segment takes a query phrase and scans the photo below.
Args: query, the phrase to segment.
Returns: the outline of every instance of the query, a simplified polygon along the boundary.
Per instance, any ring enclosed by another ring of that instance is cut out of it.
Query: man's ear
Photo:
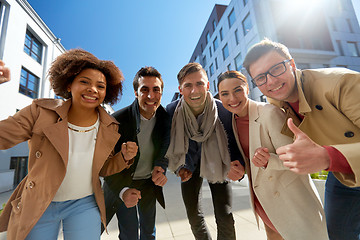
[[[294,59],[293,59],[290,61],[290,65],[292,68],[294,72],[297,68],[296,67],[296,65]]]
[[[137,91],[134,91],[136,99],[138,96],[138,95]]]
[[[182,89],[180,85],[178,86],[179,92],[182,96]]]
[[[207,82],[207,90],[208,92],[210,88],[210,84],[208,80]]]

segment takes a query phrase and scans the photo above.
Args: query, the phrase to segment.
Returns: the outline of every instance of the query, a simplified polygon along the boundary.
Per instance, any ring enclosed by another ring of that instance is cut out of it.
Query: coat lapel
[[[250,147],[249,152],[250,158],[254,155],[254,151],[259,147],[261,147],[260,122],[259,124],[257,121],[258,117],[259,119],[259,114],[256,102],[253,101],[249,99],[249,149]],[[259,168],[254,166],[250,159],[249,161],[251,166],[252,175],[252,179],[255,187]]]
[[[58,152],[60,155],[64,163],[65,167],[66,167],[68,162],[69,144],[69,140],[67,128],[68,127],[67,122],[68,121],[60,121],[55,124],[45,128],[43,130],[44,133],[48,139]],[[66,143],[63,142],[65,141]]]
[[[109,157],[114,149],[117,142],[120,137],[120,135],[115,128],[109,126],[113,123],[117,123],[115,119],[114,119],[101,107],[98,108],[99,111],[100,123],[97,136],[97,140],[95,146],[93,164],[93,171],[98,175],[105,162]]]
[[[56,123],[45,128],[43,130],[44,133],[56,150],[57,150],[61,157],[66,168],[68,161],[69,145],[69,141],[68,132],[67,130],[68,126],[67,115],[71,105],[71,100],[66,100],[63,104],[59,104],[54,110],[55,110],[59,117]],[[65,145],[64,141],[66,141]]]

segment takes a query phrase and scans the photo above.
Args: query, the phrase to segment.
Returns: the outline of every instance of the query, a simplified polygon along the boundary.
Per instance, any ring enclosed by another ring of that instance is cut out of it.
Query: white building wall
[[[59,55],[65,51],[64,47],[59,43],[58,39],[50,30],[31,7],[26,0],[0,0],[1,7],[0,16],[0,56],[11,70],[11,81],[0,85],[0,120],[4,119],[11,115],[15,114],[17,110],[31,104],[33,99],[19,92],[20,77],[22,66],[40,79],[38,93],[38,98],[53,98],[54,94],[50,89],[50,85],[47,76],[47,72],[52,61]],[[7,150],[0,151],[0,179],[5,178],[11,181],[0,181],[0,191],[9,187],[5,185],[13,182],[13,175],[9,177],[14,172],[9,170],[11,157],[15,157],[28,156],[28,149],[26,142]],[[43,46],[41,63],[39,63],[27,54],[24,50],[25,37],[27,29],[40,41]]]

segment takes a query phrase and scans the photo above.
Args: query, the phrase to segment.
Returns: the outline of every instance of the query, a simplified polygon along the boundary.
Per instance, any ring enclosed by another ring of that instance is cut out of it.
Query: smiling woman
[[[133,142],[127,142],[125,147],[121,148],[121,153],[114,154],[113,150],[119,137],[118,130],[118,123],[101,107],[101,103],[115,103],[121,91],[123,78],[121,72],[112,62],[100,60],[90,53],[79,49],[66,51],[53,62],[49,72],[50,81],[55,93],[66,100],[54,99],[38,99],[12,116],[0,122],[0,149],[6,149],[25,141],[29,142],[28,174],[13,192],[0,217],[0,231],[7,231],[7,239],[27,240],[38,239],[57,239],[60,223],[63,225],[64,238],[75,239],[100,239],[100,229],[101,221],[106,227],[104,197],[100,182],[98,177],[114,174],[121,171],[128,166],[129,162],[137,153],[137,145]]]
[[[268,239],[328,239],[324,217],[324,212],[317,194],[309,175],[297,175],[284,166],[275,151],[276,148],[292,143],[292,138],[281,134],[282,124],[286,117],[280,109],[270,104],[259,103],[248,99],[248,87],[246,77],[238,71],[227,71],[219,76],[218,81],[219,97],[226,109],[233,113],[232,126],[238,145],[243,155],[249,182],[252,206],[256,216],[263,220]],[[286,71],[285,64],[283,56],[278,55],[279,59],[275,59],[276,64],[270,63],[259,72],[249,71],[256,76],[270,72],[279,64],[284,66],[279,71],[275,71],[273,75],[280,75]],[[237,168],[233,165],[230,172],[235,172]],[[305,210],[302,206],[307,206]]]

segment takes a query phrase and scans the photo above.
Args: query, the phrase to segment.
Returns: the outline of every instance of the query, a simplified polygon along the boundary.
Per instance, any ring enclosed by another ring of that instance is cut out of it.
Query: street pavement
[[[166,203],[166,210],[162,209],[158,203],[157,205],[156,228],[156,240],[193,240],[194,238],[188,222],[184,205],[182,200],[180,186],[180,179],[173,174],[169,172],[167,173],[168,181],[164,188],[165,199]],[[246,178],[240,183],[236,182],[232,182],[233,196],[233,213],[235,222],[236,236],[237,240],[266,240],[266,236],[262,221],[260,224],[260,229],[258,229],[255,218],[250,206],[249,199],[249,193],[246,182]],[[204,181],[202,189],[202,203],[205,219],[213,239],[217,239],[217,234],[210,189],[206,180]],[[101,240],[116,240],[118,235],[117,222],[116,217],[114,217],[108,227],[108,234],[104,233],[101,237]],[[8,200],[11,192],[0,193],[0,201],[1,205]],[[0,233],[0,240],[6,240],[6,233]],[[58,240],[63,239],[62,234],[60,234]]]

